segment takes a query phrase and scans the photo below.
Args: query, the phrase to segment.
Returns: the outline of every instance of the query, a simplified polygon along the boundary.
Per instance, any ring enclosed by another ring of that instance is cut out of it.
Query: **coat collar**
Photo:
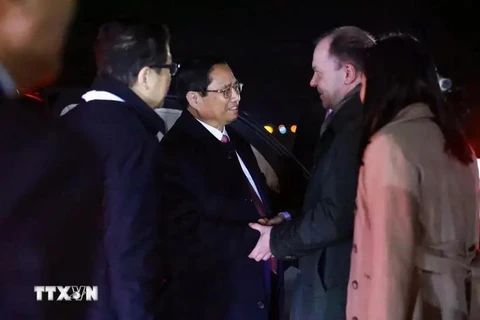
[[[165,133],[165,122],[158,116],[156,112],[152,109],[139,97],[126,85],[115,79],[103,77],[95,78],[90,90],[105,91],[111,93],[125,101],[126,105],[134,109],[143,121],[152,131]]]
[[[406,107],[399,112],[390,123],[392,124],[400,122],[410,121],[420,119],[429,118],[433,118],[434,116],[428,105],[424,103],[415,103]]]
[[[210,133],[220,141],[221,141],[224,135],[226,135],[228,138],[228,134],[225,127],[224,127],[222,131],[221,131],[214,127],[198,119],[196,120],[203,125]]]
[[[343,127],[353,121],[360,121],[362,114],[362,105],[360,99],[359,92],[353,92],[346,100],[342,102],[342,107],[333,115],[333,118],[329,126],[330,129],[337,133],[341,131]]]
[[[258,168],[257,160],[251,150],[250,145],[235,129],[228,125],[223,129],[227,132],[230,139],[230,143],[224,144],[216,137],[191,114],[188,110],[184,110],[182,114],[175,124],[175,128],[185,134],[197,144],[203,148],[208,148],[210,157],[223,156],[232,152],[237,152],[240,157],[247,168],[258,190],[266,208],[266,212],[271,212],[268,200],[267,188],[259,170],[254,168]],[[245,176],[241,170],[242,178]]]
[[[223,145],[220,140],[216,137],[201,123],[187,110],[184,110],[175,125],[179,127],[182,131],[186,133],[196,140],[203,144],[217,145]],[[232,143],[235,143],[236,138],[235,130],[231,129],[229,125],[224,127],[224,132],[227,132],[230,139]]]
[[[249,160],[243,157],[247,151],[243,147],[243,143],[240,141],[246,140],[229,125],[225,126],[224,130],[228,133],[230,140],[230,144],[224,144],[216,137],[192,115],[188,110],[184,110],[182,114],[175,124],[174,126],[189,137],[198,144],[210,149],[221,152],[228,151],[233,147],[239,154],[244,162],[249,162]],[[249,167],[250,162],[245,164]]]

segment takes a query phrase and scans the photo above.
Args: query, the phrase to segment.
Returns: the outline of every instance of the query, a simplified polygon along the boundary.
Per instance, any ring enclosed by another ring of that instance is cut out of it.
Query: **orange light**
[[[297,125],[293,125],[290,127],[290,131],[293,133],[296,133],[297,127]]]

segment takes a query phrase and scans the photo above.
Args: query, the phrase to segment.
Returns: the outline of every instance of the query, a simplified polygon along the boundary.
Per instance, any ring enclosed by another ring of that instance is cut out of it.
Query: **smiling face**
[[[209,75],[211,81],[207,88],[204,97],[196,92],[190,92],[189,102],[191,107],[195,109],[199,119],[204,122],[220,130],[226,125],[237,119],[238,115],[238,110],[240,99],[240,90],[238,82],[229,66],[224,64],[215,64]]]
[[[346,81],[344,67],[339,64],[338,60],[330,54],[330,39],[326,38],[318,43],[315,49],[313,56],[312,66],[314,73],[310,82],[310,86],[316,88],[319,94],[324,108],[329,109],[334,108],[344,97],[346,93],[344,89],[345,79]]]

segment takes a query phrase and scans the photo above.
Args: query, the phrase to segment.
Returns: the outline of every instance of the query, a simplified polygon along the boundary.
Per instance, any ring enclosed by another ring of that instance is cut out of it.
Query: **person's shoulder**
[[[91,135],[101,135],[100,139],[115,137],[119,140],[131,137],[135,139],[145,135],[146,129],[144,124],[133,109],[125,103],[114,101],[98,101],[81,102],[67,113],[61,117],[68,125],[82,132],[90,132]]]
[[[66,112],[65,116],[72,118],[78,118],[88,116],[94,121],[97,119],[102,119],[107,118],[119,120],[129,120],[131,121],[135,119],[135,117],[132,118],[133,110],[127,103],[117,101],[101,100],[83,101],[83,100],[77,104],[72,106],[72,109]]]
[[[165,135],[160,142],[160,148],[163,152],[172,153],[186,153],[193,150],[195,144],[192,135],[185,131],[185,128],[182,127],[177,123],[172,126],[172,127]]]
[[[344,124],[343,128],[337,134],[334,144],[338,145],[341,147],[351,148],[352,146],[356,146],[360,143],[360,139],[362,135],[363,130],[361,120],[361,116],[357,117],[352,117],[348,122]]]
[[[373,162],[396,158],[397,160],[404,159],[406,155],[405,154],[402,145],[398,140],[395,132],[391,132],[391,130],[380,130],[371,137],[370,142],[367,146],[365,150],[364,155],[365,162]]]
[[[161,168],[166,168],[181,167],[185,168],[198,161],[199,157],[198,147],[187,134],[181,130],[174,130],[173,126],[172,128],[164,137],[159,144],[158,155],[159,164]]]
[[[70,151],[76,154],[81,153],[94,153],[94,149],[91,143],[82,135],[78,132],[61,121],[58,121],[58,119],[53,119],[48,123],[48,127],[45,132],[48,132],[48,139],[54,144],[59,145],[63,145],[69,149],[73,149]]]
[[[229,136],[231,141],[234,141],[236,145],[240,145],[238,144],[245,145],[250,145],[250,144],[247,140],[238,130],[231,126],[226,125],[226,130]]]

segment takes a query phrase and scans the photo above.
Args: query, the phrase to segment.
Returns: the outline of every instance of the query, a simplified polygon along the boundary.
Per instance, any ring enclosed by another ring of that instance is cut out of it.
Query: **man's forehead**
[[[221,85],[227,85],[231,84],[236,81],[235,77],[233,74],[232,70],[226,65],[215,65],[210,73],[211,83],[217,83]]]
[[[320,68],[325,65],[334,62],[334,60],[330,54],[330,41],[329,39],[325,39],[321,41],[320,41],[316,47],[314,51],[312,65],[313,68]]]
[[[324,39],[318,43],[314,51],[314,58],[320,58],[324,60],[328,58],[330,55],[330,40],[328,39]]]

